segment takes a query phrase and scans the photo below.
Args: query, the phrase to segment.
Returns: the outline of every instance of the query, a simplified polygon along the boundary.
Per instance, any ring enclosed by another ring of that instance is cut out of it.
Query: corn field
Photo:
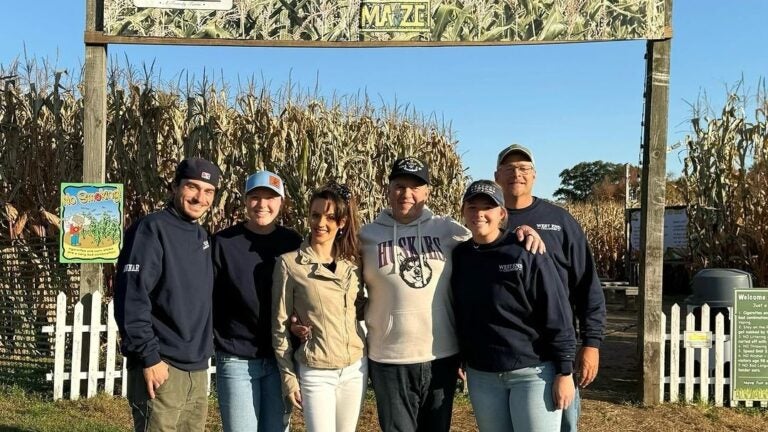
[[[374,107],[366,96],[328,99],[287,86],[272,92],[252,81],[234,94],[225,83],[215,82],[205,75],[198,81],[188,80],[184,87],[163,85],[150,68],[139,72],[127,65],[122,69],[113,66],[108,77],[107,182],[124,183],[126,224],[162,206],[168,196],[168,188],[177,162],[187,155],[209,158],[223,170],[220,190],[203,223],[212,233],[243,218],[242,188],[246,176],[257,169],[269,169],[284,177],[289,198],[283,216],[283,223],[305,232],[307,199],[313,190],[331,179],[347,183],[359,198],[362,218],[369,222],[385,204],[386,176],[395,157],[411,154],[425,159],[434,169],[430,206],[439,213],[456,214],[466,178],[450,129],[430,118],[398,106]],[[80,180],[82,169],[82,105],[77,82],[65,80],[65,73],[16,64],[0,69],[0,76],[5,76],[0,107],[0,165],[0,198],[5,210],[0,237],[43,236],[58,229],[59,182]]]
[[[598,274],[602,277],[612,279],[618,279],[626,277],[626,271],[624,264],[625,240],[625,214],[624,203],[614,200],[589,200],[585,202],[570,203],[563,205],[582,226],[591,249],[596,263]]]
[[[730,267],[751,271],[756,278],[757,286],[768,286],[768,182],[768,94],[764,81],[760,81],[755,96],[746,95],[740,82],[729,92],[720,112],[714,112],[705,96],[692,106],[691,124],[693,133],[686,139],[687,154],[684,164],[687,203],[689,207],[689,241],[695,268],[716,267]]]
[[[365,23],[361,26],[361,9],[364,4],[382,4],[373,0],[277,0],[273,1],[251,0],[234,0],[232,9],[227,11],[177,10],[135,7],[132,0],[105,0],[104,20],[107,34],[123,36],[151,36],[155,37],[317,41],[388,41],[392,40],[435,41],[547,41],[562,40],[657,39],[664,35],[664,0],[417,0],[401,2],[405,4],[424,3],[429,11],[421,31],[385,31],[367,32]],[[382,8],[379,20],[391,28],[414,19],[398,2],[391,10]]]

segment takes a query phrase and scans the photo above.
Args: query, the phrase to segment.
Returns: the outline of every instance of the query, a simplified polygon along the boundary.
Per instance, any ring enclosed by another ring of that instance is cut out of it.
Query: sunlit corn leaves
[[[710,267],[730,267],[748,270],[757,276],[758,286],[768,285],[768,173],[768,93],[762,80],[755,95],[745,91],[741,82],[727,92],[726,102],[718,112],[714,110],[704,95],[692,107],[691,122],[692,134],[685,140],[687,153],[684,162],[689,218],[689,243],[695,269]]]
[[[357,14],[359,6],[357,0],[272,0],[235,0],[232,9],[227,11],[183,10],[143,8],[136,8],[131,0],[106,0],[105,5],[105,29],[107,34],[126,36],[143,36],[189,38],[208,38],[265,40],[334,41],[355,40],[357,36]]]

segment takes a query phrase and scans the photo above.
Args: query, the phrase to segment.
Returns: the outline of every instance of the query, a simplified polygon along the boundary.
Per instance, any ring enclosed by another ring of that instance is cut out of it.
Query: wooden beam
[[[398,47],[445,47],[468,46],[499,46],[522,45],[539,45],[612,42],[638,39],[585,40],[581,41],[445,41],[339,41],[277,40],[235,39],[200,38],[187,38],[109,35],[99,31],[86,31],[84,37],[86,44],[121,44],[160,45],[207,46],[256,47],[286,47],[309,48],[375,48]],[[671,30],[665,28],[664,35],[671,34]]]
[[[105,182],[106,142],[106,87],[107,49],[106,45],[96,45],[86,43],[85,50],[84,90],[83,98],[84,106],[83,182]],[[80,298],[95,292],[103,292],[103,266],[99,264],[81,264],[80,285]],[[86,0],[86,31],[99,31],[103,29],[103,0]]]
[[[661,336],[662,281],[663,271],[663,231],[666,188],[665,183],[666,167],[670,57],[671,39],[661,41],[649,41],[647,45],[646,62],[647,60],[643,152],[641,208],[640,305],[639,310],[640,336],[638,340],[643,365],[642,370],[642,386],[643,404],[652,405],[660,403],[661,383],[660,351],[663,346]],[[671,22],[672,0],[665,0],[665,21],[668,26]]]

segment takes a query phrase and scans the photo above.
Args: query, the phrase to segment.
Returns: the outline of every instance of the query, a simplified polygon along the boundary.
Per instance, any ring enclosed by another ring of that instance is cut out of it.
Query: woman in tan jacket
[[[310,199],[310,234],[299,250],[282,255],[277,259],[273,280],[273,344],[282,378],[282,393],[296,408],[303,409],[307,431],[350,432],[355,430],[367,381],[367,362],[364,351],[364,336],[356,314],[356,306],[362,296],[358,244],[359,219],[355,200],[346,186],[333,183],[314,192]],[[290,339],[290,317],[294,313],[301,323],[312,328],[311,337],[304,340],[294,351]]]

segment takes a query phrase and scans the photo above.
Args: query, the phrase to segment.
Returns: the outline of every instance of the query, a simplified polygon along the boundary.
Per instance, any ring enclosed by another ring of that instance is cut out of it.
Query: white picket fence
[[[680,387],[683,386],[682,401],[693,402],[698,389],[698,399],[704,401],[710,401],[710,386],[713,391],[712,398],[716,406],[723,406],[725,395],[725,386],[730,384],[730,378],[725,377],[724,364],[731,359],[726,357],[726,343],[730,343],[730,335],[726,335],[724,329],[724,318],[722,313],[718,313],[715,319],[715,331],[713,335],[713,346],[705,348],[696,348],[689,346],[683,346],[685,331],[710,331],[710,307],[706,304],[701,307],[700,322],[699,328],[695,328],[695,317],[692,312],[687,314],[685,318],[685,327],[681,330],[680,307],[676,304],[672,306],[669,333],[667,333],[667,317],[663,312],[661,316],[662,342],[669,341],[669,345],[663,342],[661,352],[661,371],[662,383],[660,391],[661,400],[677,402],[681,399]],[[713,370],[710,367],[710,350],[714,350]],[[681,372],[681,350],[684,354],[684,370]],[[697,359],[699,363],[698,377],[694,367]],[[668,392],[665,392],[665,384],[668,384]],[[670,374],[665,374],[667,366]]]
[[[681,329],[680,307],[676,304],[671,307],[669,333],[667,333],[667,316],[662,312],[661,319],[662,336],[660,400],[675,402],[679,401],[692,402],[696,400],[713,402],[715,406],[722,407],[727,400],[730,406],[738,406],[726,392],[731,383],[731,379],[725,376],[727,363],[732,362],[731,337],[725,331],[725,319],[722,313],[715,315],[715,330],[711,333],[710,322],[710,307],[706,304],[701,307],[699,328],[695,328],[696,318],[692,311],[686,314],[684,328]],[[685,341],[685,332],[698,332],[710,333],[712,344],[702,348],[694,347]],[[746,407],[768,407],[768,401],[742,401]],[[732,320],[733,310],[729,306],[728,313]],[[667,367],[670,374],[665,374]],[[698,371],[695,369],[698,361]]]
[[[57,298],[55,325],[42,327],[42,333],[54,334],[54,371],[46,375],[47,381],[53,381],[53,400],[63,399],[65,395],[65,382],[69,383],[68,399],[77,400],[81,395],[81,383],[87,381],[85,397],[91,398],[100,392],[115,396],[116,384],[119,379],[119,395],[125,397],[127,392],[126,361],[118,352],[118,329],[114,317],[114,306],[112,300],[107,304],[106,323],[102,323],[102,296],[99,292],[92,294],[89,323],[84,323],[84,305],[80,302],[75,304],[72,317],[67,316],[67,297],[62,291]],[[87,337],[88,345],[85,367],[83,361],[83,342]],[[102,362],[102,333],[106,333],[105,355]],[[208,370],[209,390],[211,377],[215,372],[215,367],[211,366]],[[66,350],[68,337],[71,342],[70,350]]]

